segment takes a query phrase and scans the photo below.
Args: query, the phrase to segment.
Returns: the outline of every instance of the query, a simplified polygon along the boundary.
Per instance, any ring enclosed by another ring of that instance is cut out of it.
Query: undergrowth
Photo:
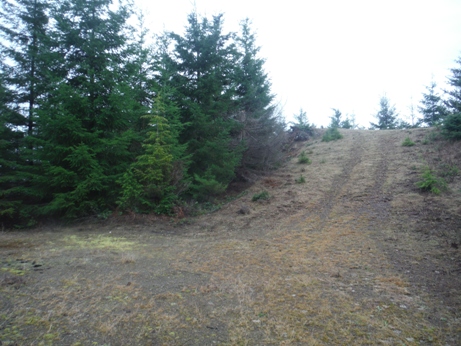
[[[332,128],[329,128],[325,133],[322,138],[323,143],[324,142],[328,142],[336,140],[343,138],[343,137],[339,131],[336,127]]]
[[[296,183],[301,184],[306,182],[305,177],[301,174],[299,178],[295,180]]]
[[[311,162],[311,161],[306,154],[306,152],[304,151],[302,151],[298,158],[298,163],[301,164],[310,164]]]
[[[413,146],[416,144],[408,137],[406,137],[402,144],[402,146],[406,146],[408,147]]]
[[[415,184],[420,190],[433,193],[434,194],[439,194],[443,191],[447,189],[447,185],[446,181],[442,178],[437,177],[434,173],[430,168],[426,167],[423,171],[421,177],[423,179],[415,183]]]
[[[261,200],[268,200],[270,198],[270,194],[266,191],[261,191],[263,192],[258,193],[254,195],[253,194],[252,200],[253,202]]]

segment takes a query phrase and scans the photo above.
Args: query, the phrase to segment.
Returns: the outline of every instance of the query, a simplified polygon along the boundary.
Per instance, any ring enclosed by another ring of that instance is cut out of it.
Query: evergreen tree
[[[256,38],[250,27],[251,22],[247,19],[241,22],[240,34],[236,36],[236,45],[238,53],[238,59],[235,69],[235,79],[237,106],[238,108],[234,116],[239,125],[238,131],[234,132],[234,139],[245,145],[245,150],[243,154],[240,171],[248,169],[265,170],[274,168],[280,160],[281,147],[284,139],[284,124],[277,115],[276,107],[272,103],[274,97],[271,92],[271,85],[268,77],[264,70],[265,60],[259,57],[260,48],[256,44]],[[240,172],[241,176],[245,172]]]
[[[143,145],[144,151],[129,168],[120,181],[122,188],[122,195],[118,202],[122,209],[128,209],[146,212],[153,210],[160,213],[169,213],[176,199],[187,187],[187,180],[185,176],[187,169],[187,159],[185,155],[186,145],[180,145],[178,139],[181,128],[178,117],[179,109],[162,95],[158,95],[155,100],[152,112],[142,117],[148,120],[149,129]]]
[[[5,76],[5,71],[3,70],[0,76],[0,222],[8,224],[18,217],[22,206],[22,194],[20,193],[23,185],[21,181],[22,175],[18,173],[18,169],[21,169],[25,164],[22,158],[19,154],[21,152],[24,135],[24,132],[18,130],[18,127],[24,125],[24,119],[18,108],[12,106],[14,103],[14,94],[6,87]]]
[[[396,112],[395,106],[391,106],[389,100],[386,96],[382,96],[380,100],[380,109],[376,115],[377,120],[378,118],[378,124],[369,122],[373,128],[382,130],[389,129],[394,129],[398,126],[397,119],[398,114]]]
[[[49,19],[48,14],[50,6],[49,1],[41,0],[17,0],[15,4],[3,0],[0,7],[3,19],[0,29],[3,39],[2,48],[6,56],[11,62],[11,68],[8,75],[7,82],[14,91],[15,95],[15,102],[20,105],[20,111],[24,118],[27,135],[32,136],[34,132],[37,102],[45,92],[48,82],[46,77],[49,66],[52,62],[48,52],[51,48],[47,37]]]
[[[314,127],[314,124],[310,124],[307,116],[307,112],[305,111],[301,108],[299,112],[299,113],[294,115],[295,121],[293,124],[296,129],[310,133],[311,133]]]
[[[274,97],[271,93],[271,85],[268,77],[263,68],[265,60],[258,56],[260,49],[256,44],[256,38],[251,29],[249,19],[245,19],[241,24],[241,30],[239,34],[236,38],[236,43],[239,55],[239,59],[235,68],[235,73],[236,95],[238,102],[239,112],[243,112],[254,118],[258,118],[273,111],[275,107],[271,105]]]
[[[133,37],[129,42],[126,52],[126,61],[124,65],[125,69],[124,74],[124,80],[129,87],[136,103],[143,110],[139,113],[145,113],[152,108],[155,95],[155,90],[156,84],[154,78],[154,74],[156,69],[154,51],[153,46],[147,43],[147,38],[149,31],[145,25],[145,17],[140,11],[137,15],[137,28],[130,28],[130,36]],[[140,123],[145,123],[145,119]]]
[[[235,167],[240,163],[241,155],[241,149],[232,145],[231,133],[238,125],[232,117],[236,110],[235,93],[233,86],[233,78],[236,53],[231,34],[222,34],[223,15],[214,16],[211,21],[206,18],[199,19],[196,12],[189,14],[185,35],[181,36],[174,33],[168,34],[174,43],[173,54],[174,65],[170,68],[176,73],[172,76],[172,83],[180,96],[178,101],[181,111],[181,122],[188,125],[181,136],[181,143],[188,143],[188,151],[191,155],[190,174],[195,177],[196,183],[191,186],[200,195],[200,186],[205,186],[204,181],[212,182],[218,192],[231,181],[235,174]]]
[[[355,115],[353,114],[351,115],[347,115],[346,119],[341,122],[340,127],[346,129],[353,129],[357,128],[357,126],[355,120]]]
[[[456,68],[451,69],[452,75],[448,80],[448,84],[452,87],[451,90],[446,90],[447,99],[444,104],[447,106],[448,110],[451,114],[461,113],[461,57],[456,60],[456,61],[460,66]]]
[[[431,127],[436,125],[440,123],[443,119],[447,113],[446,108],[443,104],[442,99],[436,91],[436,84],[433,80],[426,88],[428,92],[423,94],[423,99],[419,102],[422,104],[418,108],[423,117],[421,121]]]
[[[329,127],[332,128],[337,128],[341,127],[342,121],[341,122],[342,114],[338,109],[333,109],[334,113],[334,115],[330,117],[331,122]]]
[[[449,114],[443,121],[442,130],[445,136],[451,139],[460,140],[461,138],[461,58],[455,61],[460,65],[460,67],[451,69],[452,75],[449,79],[449,85],[452,87],[451,90],[445,91],[448,97],[445,103],[448,108]]]
[[[54,14],[55,28],[52,36],[57,51],[61,52],[61,60],[55,62],[58,66],[51,92],[39,112],[40,116],[41,159],[46,173],[45,180],[49,194],[49,202],[41,211],[46,213],[63,214],[70,217],[102,211],[114,204],[118,196],[117,181],[127,169],[141,147],[132,144],[139,143],[142,139],[133,128],[141,115],[129,82],[125,67],[127,51],[126,22],[131,14],[126,5],[120,4],[116,10],[111,10],[111,0],[67,0],[60,3]]]
[[[49,73],[54,62],[49,39],[49,20],[50,2],[45,0],[17,0],[16,2],[0,1],[1,20],[0,25],[2,60],[2,109],[2,138],[6,140],[2,146],[2,156],[5,160],[2,165],[3,172],[1,176],[2,199],[8,204],[15,206],[13,213],[10,207],[9,212],[15,219],[22,218],[31,220],[34,205],[40,202],[43,196],[36,187],[36,182],[41,174],[40,162],[37,156],[38,108],[49,89]]]

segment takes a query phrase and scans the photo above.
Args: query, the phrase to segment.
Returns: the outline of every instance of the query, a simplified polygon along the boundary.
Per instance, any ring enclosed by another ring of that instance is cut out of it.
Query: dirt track
[[[212,214],[178,220],[135,220],[126,226],[117,217],[102,224],[86,224],[73,227],[47,227],[31,232],[11,232],[0,234],[0,257],[2,268],[0,279],[0,340],[5,345],[338,345],[461,345],[461,250],[457,248],[461,226],[461,180],[458,176],[449,183],[450,191],[438,196],[420,193],[414,185],[423,166],[437,164],[440,154],[437,141],[422,145],[429,132],[424,129],[409,131],[343,131],[344,139],[324,144],[318,139],[299,144],[296,153],[305,150],[313,162],[309,165],[298,165],[295,155],[283,169],[253,185],[245,195]],[[442,158],[461,166],[457,146]],[[267,190],[272,197],[267,201],[251,202],[252,195]],[[415,147],[401,147],[406,136],[416,142]],[[250,210],[249,214],[238,214],[243,205]],[[303,175],[305,183],[295,183]]]

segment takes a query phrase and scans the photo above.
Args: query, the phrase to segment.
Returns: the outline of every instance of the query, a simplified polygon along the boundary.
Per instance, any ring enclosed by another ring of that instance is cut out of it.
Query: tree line
[[[116,8],[110,0],[1,0],[0,105],[0,222],[8,224],[30,224],[43,217],[76,217],[98,214],[117,209],[124,211],[169,213],[177,201],[183,197],[204,200],[223,192],[231,181],[250,172],[273,169],[279,162],[285,126],[276,109],[269,79],[249,20],[242,21],[239,32],[223,32],[223,14],[205,18],[194,11],[188,15],[185,33],[165,32],[157,36],[152,45],[142,16],[137,16],[137,26],[127,24],[135,14],[130,2],[121,1]]]
[[[413,107],[412,106],[410,115],[411,123],[405,121],[399,118],[395,106],[391,105],[389,98],[383,95],[380,100],[380,108],[375,117],[378,121],[377,123],[370,122],[371,129],[391,129],[427,126],[431,127],[440,126],[443,132],[448,138],[457,139],[461,139],[461,59],[460,57],[456,62],[460,67],[451,69],[452,74],[448,79],[449,90],[445,90],[442,96],[438,91],[436,83],[433,81],[426,87],[426,91],[422,96],[418,110],[422,117],[416,118]]]

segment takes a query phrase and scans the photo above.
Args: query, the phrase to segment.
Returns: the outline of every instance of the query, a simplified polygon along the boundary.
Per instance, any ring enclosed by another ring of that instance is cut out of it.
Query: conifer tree
[[[131,92],[125,66],[127,51],[126,23],[131,11],[122,2],[115,11],[110,8],[112,0],[65,0],[60,3],[54,14],[55,28],[52,36],[57,51],[61,52],[61,60],[55,62],[59,67],[53,83],[53,89],[40,111],[41,160],[45,169],[50,201],[42,210],[46,213],[63,214],[70,217],[103,211],[115,203],[118,196],[117,181],[127,169],[130,163],[139,152],[133,144],[142,140],[133,128],[139,117],[135,97]]]
[[[440,123],[446,115],[447,113],[446,107],[444,107],[442,99],[436,91],[436,84],[433,80],[426,88],[428,92],[423,94],[423,99],[419,102],[422,104],[418,108],[423,117],[421,120],[426,124],[431,127],[436,125]]]
[[[118,203],[122,209],[128,209],[145,212],[154,210],[159,213],[167,213],[171,212],[172,207],[179,194],[183,192],[187,187],[186,171],[188,162],[185,153],[186,145],[179,144],[178,138],[182,126],[178,120],[179,109],[164,95],[160,94],[156,97],[153,107],[152,112],[143,116],[147,120],[149,127],[143,146],[143,153],[137,157],[120,181],[122,188],[122,193]]]
[[[342,120],[341,122],[342,117],[342,113],[337,109],[333,109],[334,113],[334,115],[330,117],[330,128],[337,128],[341,127]]]
[[[0,222],[8,224],[18,217],[22,203],[22,194],[20,193],[22,188],[21,176],[18,171],[25,163],[19,153],[21,152],[24,135],[22,131],[16,129],[24,124],[24,118],[17,108],[12,106],[14,103],[14,94],[6,87],[5,76],[5,71],[3,70],[0,76]]]
[[[246,169],[265,170],[274,168],[280,160],[281,146],[284,140],[284,124],[277,115],[276,108],[273,103],[274,97],[271,92],[271,83],[264,69],[265,60],[259,57],[260,48],[256,44],[256,37],[250,26],[251,22],[247,19],[241,22],[240,31],[235,40],[238,53],[238,59],[234,70],[237,106],[238,108],[233,118],[239,123],[238,131],[234,131],[234,138],[245,145],[241,164],[240,175],[244,175]]]
[[[48,81],[46,77],[49,66],[52,62],[49,55],[50,43],[47,37],[49,19],[48,14],[50,6],[49,0],[17,0],[15,4],[4,0],[0,3],[3,20],[0,26],[0,31],[3,37],[2,49],[11,62],[10,68],[7,78],[7,82],[14,91],[16,103],[20,105],[20,111],[23,115],[27,136],[33,136],[34,132],[37,102],[46,90]]]
[[[448,110],[451,114],[461,113],[461,57],[456,60],[457,65],[459,63],[459,67],[450,69],[452,74],[448,79],[448,83],[451,87],[451,89],[446,91],[447,98],[444,104],[447,106]]]
[[[184,36],[173,33],[168,34],[174,43],[173,54],[173,65],[171,69],[174,73],[172,83],[180,96],[178,100],[181,111],[181,122],[188,125],[181,136],[181,143],[188,143],[188,151],[191,155],[190,174],[197,180],[192,186],[197,196],[202,194],[199,190],[208,180],[219,192],[233,179],[235,172],[235,167],[239,164],[241,156],[241,149],[232,145],[231,132],[238,126],[232,117],[236,110],[235,93],[233,86],[233,77],[236,53],[231,34],[223,34],[223,15],[213,16],[212,21],[205,18],[199,19],[198,13],[194,12],[188,16],[188,24]]]
[[[449,115],[443,120],[442,130],[445,136],[451,139],[457,140],[461,139],[461,57],[456,60],[456,61],[460,66],[456,68],[451,69],[452,74],[449,78],[449,84],[452,88],[446,92],[448,97],[445,103],[449,111]]]
[[[378,123],[370,123],[373,128],[382,130],[389,129],[394,129],[398,126],[397,122],[397,118],[398,114],[396,112],[395,106],[391,106],[389,99],[385,96],[382,96],[380,100],[380,109],[376,115]]]
[[[22,218],[32,220],[31,215],[35,204],[39,203],[43,196],[37,188],[36,183],[41,175],[40,159],[37,157],[38,111],[39,106],[49,89],[49,72],[52,68],[53,60],[49,38],[49,20],[50,2],[45,0],[17,0],[16,2],[0,1],[1,19],[0,23],[2,72],[1,82],[2,114],[2,137],[5,141],[2,154],[3,159],[1,179],[2,199],[15,206],[15,211],[8,214],[13,215],[15,219]]]

